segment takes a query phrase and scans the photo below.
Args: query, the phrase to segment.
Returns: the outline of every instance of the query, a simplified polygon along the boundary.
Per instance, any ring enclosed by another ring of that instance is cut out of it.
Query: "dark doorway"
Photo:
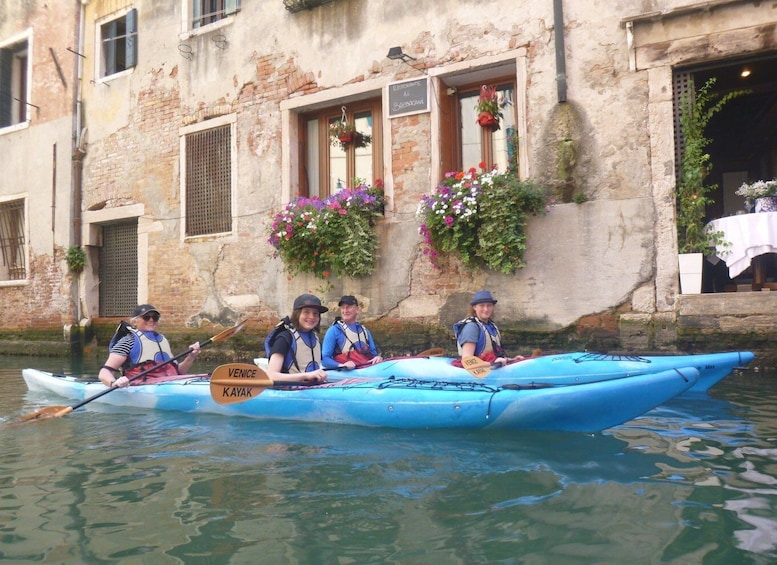
[[[710,92],[722,95],[743,89],[750,91],[731,100],[712,118],[705,131],[705,136],[711,140],[708,150],[712,166],[704,184],[718,186],[710,195],[715,202],[707,208],[707,220],[746,213],[745,198],[734,193],[742,183],[777,178],[777,53],[768,53],[746,58],[730,59],[675,70],[675,108],[679,107],[679,99],[692,89],[697,90],[713,77],[716,81]],[[724,262],[714,268],[707,265],[709,272],[705,273],[704,292],[740,290],[754,282],[751,267],[731,280]],[[777,277],[777,254],[766,254],[758,257],[759,268],[765,269],[769,280]],[[682,137],[676,135],[677,159],[679,164],[682,148]],[[676,120],[675,129],[680,129]]]

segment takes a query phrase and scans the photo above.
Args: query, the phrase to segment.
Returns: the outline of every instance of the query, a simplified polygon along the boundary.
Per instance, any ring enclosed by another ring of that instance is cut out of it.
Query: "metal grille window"
[[[26,276],[26,260],[24,226],[24,199],[0,203],[0,250],[2,254],[2,266],[0,266],[0,280],[24,280]]]
[[[682,99],[688,99],[690,103],[693,103],[695,96],[695,81],[692,73],[688,71],[676,71],[673,76],[673,107],[674,129],[675,155],[675,169],[676,177],[679,181],[680,169],[685,146],[685,139],[682,131],[681,122]]]
[[[231,232],[232,220],[231,212],[232,206],[231,188],[232,184],[231,125],[227,125],[185,135],[186,184],[185,189],[185,233],[187,237]]]
[[[135,66],[137,61],[137,9],[132,9],[125,15],[108,22],[100,26],[100,30],[102,65],[101,76],[105,77],[125,70]]]
[[[227,16],[235,13],[240,10],[241,0],[192,0],[192,28],[196,29],[209,24],[223,19]]]
[[[137,249],[138,245],[137,228],[137,221],[103,225],[102,229],[103,233],[103,244],[99,252],[99,308],[101,316],[129,316],[138,300],[138,268]]]
[[[27,118],[28,62],[28,42],[26,40],[0,48],[0,127],[5,127],[25,122]]]

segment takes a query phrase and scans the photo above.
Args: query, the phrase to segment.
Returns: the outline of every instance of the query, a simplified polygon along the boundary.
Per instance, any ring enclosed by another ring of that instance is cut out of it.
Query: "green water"
[[[68,405],[64,399],[26,392],[19,369],[30,366],[61,372],[82,372],[66,360],[0,357],[0,560],[5,563],[270,564],[473,564],[482,563],[533,564],[774,563],[777,559],[777,372],[747,372],[728,376],[708,394],[679,398],[639,419],[600,434],[510,433],[387,430],[331,425],[266,422],[245,419],[143,411],[117,413],[94,402],[62,418],[18,424],[16,418],[48,405]]]

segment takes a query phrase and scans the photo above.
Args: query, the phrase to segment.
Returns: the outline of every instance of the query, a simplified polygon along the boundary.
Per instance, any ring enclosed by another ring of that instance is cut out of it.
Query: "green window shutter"
[[[11,50],[7,49],[0,49],[0,127],[4,127],[12,125],[12,80],[13,54]]]
[[[224,11],[225,15],[230,15],[236,13],[240,8],[240,0],[225,0],[224,5]]]
[[[126,20],[125,56],[125,68],[130,68],[136,66],[137,62],[138,42],[138,32],[137,9],[132,9],[127,13]]]

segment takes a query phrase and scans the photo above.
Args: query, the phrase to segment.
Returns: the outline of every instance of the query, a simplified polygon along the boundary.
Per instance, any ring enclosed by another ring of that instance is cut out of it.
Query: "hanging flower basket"
[[[497,131],[500,127],[500,121],[502,114],[498,100],[498,94],[495,87],[483,85],[481,88],[479,97],[475,108],[478,113],[476,121],[481,127],[490,129],[492,131]]]
[[[332,146],[340,146],[344,151],[352,144],[356,147],[367,147],[371,142],[371,136],[357,131],[355,126],[341,120],[330,123],[329,132]]]
[[[481,127],[490,129],[492,131],[496,131],[500,129],[499,120],[496,116],[488,112],[480,112],[478,116],[476,121]]]

